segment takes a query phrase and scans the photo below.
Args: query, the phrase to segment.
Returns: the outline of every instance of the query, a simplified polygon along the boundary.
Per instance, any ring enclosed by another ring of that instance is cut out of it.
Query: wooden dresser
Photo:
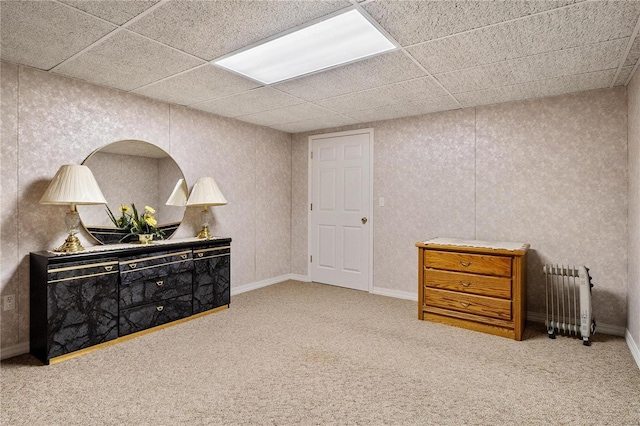
[[[472,240],[468,241],[446,238],[439,238],[415,244],[419,250],[418,265],[419,287],[418,318],[466,328],[473,330],[521,340],[525,326],[526,316],[526,255],[529,245],[521,243],[499,243]]]

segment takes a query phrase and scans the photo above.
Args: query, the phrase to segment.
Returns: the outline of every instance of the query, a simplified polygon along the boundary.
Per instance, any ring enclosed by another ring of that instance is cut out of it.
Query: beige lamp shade
[[[186,183],[184,179],[179,179],[176,184],[173,190],[166,203],[166,205],[175,206],[185,206],[187,202],[188,196],[188,189]]]
[[[92,173],[88,167],[83,165],[62,165],[58,171],[40,200],[40,204],[63,205],[90,204],[106,204],[107,202],[98,185]]]
[[[195,184],[187,201],[186,206],[215,206],[226,205],[227,201],[221,192],[214,178],[210,177],[200,177]]]

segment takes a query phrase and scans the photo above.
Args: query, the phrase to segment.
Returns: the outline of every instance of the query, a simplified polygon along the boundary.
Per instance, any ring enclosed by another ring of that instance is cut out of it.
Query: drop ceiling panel
[[[207,60],[214,59],[281,32],[341,9],[350,5],[349,1],[262,1],[226,0],[224,1],[182,1],[168,2],[130,26],[131,30],[173,47]]]
[[[145,1],[145,0],[128,1],[116,0],[102,0],[98,1],[92,0],[60,0],[61,2],[69,5],[106,20],[119,25],[123,24],[152,6],[160,0]]]
[[[219,98],[233,94],[243,92],[260,86],[260,84],[225,71],[213,65],[208,64],[138,89],[133,92],[160,100],[183,105],[187,105]]]
[[[305,103],[303,104],[295,105],[248,115],[237,117],[240,120],[250,122],[255,124],[269,126],[274,124],[306,120],[335,114],[335,113],[310,103]]]
[[[617,78],[614,85],[618,86],[625,85],[631,75],[633,69],[632,65],[627,67],[623,67]]]
[[[414,101],[439,97],[446,95],[446,91],[439,86],[431,77],[424,77],[375,88],[359,92],[352,93],[315,102],[318,105],[339,112],[346,113],[353,111],[376,108],[382,106],[405,101]]]
[[[334,128],[358,123],[357,121],[351,118],[340,115],[332,115],[312,119],[294,122],[275,124],[271,126],[272,128],[286,132],[292,133],[296,133],[320,129]]]
[[[532,56],[436,75],[437,79],[452,93],[475,91],[492,87],[507,86],[575,74],[580,74],[607,69],[614,69],[618,67],[619,60],[627,44],[627,38]]]
[[[65,63],[60,67],[56,69],[58,73],[103,85],[125,90],[131,90],[144,85],[205,63],[200,60],[127,31],[121,31],[83,54]]]
[[[566,76],[562,77],[511,86],[500,87],[477,91],[457,94],[455,96],[465,108],[474,106],[498,103],[533,98],[558,95],[561,94],[608,87],[615,73],[615,70],[605,70],[586,74]]]
[[[364,90],[389,84],[425,76],[425,72],[401,51],[395,51],[347,65],[275,85],[279,90],[307,100],[319,100]]]
[[[413,1],[379,0],[363,5],[364,9],[390,33],[401,45],[406,46],[509,20],[574,3],[581,0],[538,1],[515,1],[511,0],[493,1]]]
[[[408,103],[401,103],[374,109],[352,112],[347,115],[361,122],[367,122],[391,119],[400,117],[416,115],[461,108],[452,97],[448,96]]]
[[[3,1],[0,7],[1,22],[0,29],[1,44],[0,49],[0,59],[45,70],[50,69],[88,46],[113,30],[117,27],[69,7],[51,1],[23,1],[9,2]]]
[[[277,109],[293,105],[304,103],[305,101],[271,88],[264,87],[248,91],[235,95],[192,106],[194,108],[224,116],[233,117],[252,114],[268,110]]]
[[[533,16],[528,18],[497,25],[453,36],[406,49],[432,73],[439,73],[548,52],[631,36],[640,12],[640,2],[615,2],[587,2]]]

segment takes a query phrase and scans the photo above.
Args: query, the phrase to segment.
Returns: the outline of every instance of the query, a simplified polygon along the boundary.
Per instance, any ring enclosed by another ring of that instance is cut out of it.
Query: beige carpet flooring
[[[560,336],[555,340],[548,339],[542,324],[529,324],[522,342],[417,320],[417,303],[324,285],[289,281],[232,297],[232,308],[44,368],[28,354],[1,362],[1,420],[5,425],[225,425],[248,424],[273,425],[358,425],[640,425],[640,373],[623,338],[596,334],[591,347],[584,347],[578,339]]]

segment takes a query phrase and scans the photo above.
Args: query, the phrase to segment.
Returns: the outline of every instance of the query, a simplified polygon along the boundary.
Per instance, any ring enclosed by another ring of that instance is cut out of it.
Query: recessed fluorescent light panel
[[[338,15],[219,60],[215,64],[263,83],[270,84],[353,61],[394,49],[397,47],[356,9]]]

